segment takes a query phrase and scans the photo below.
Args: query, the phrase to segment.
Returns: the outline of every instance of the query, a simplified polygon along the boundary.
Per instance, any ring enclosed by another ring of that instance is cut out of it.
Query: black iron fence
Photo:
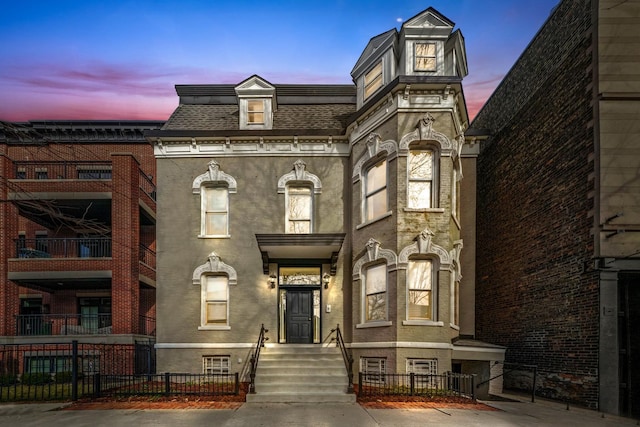
[[[16,315],[16,336],[51,335],[83,335],[88,334],[107,335],[112,333],[112,314],[34,314],[30,315]]]
[[[454,396],[475,399],[475,376],[471,375],[455,373],[446,373],[438,375],[410,373],[404,374],[397,374],[365,373],[359,372],[358,396],[422,396],[431,397]]]
[[[112,240],[109,236],[102,238],[27,238],[14,239],[16,250],[15,258],[103,258],[112,256]]]
[[[91,344],[74,341],[70,343],[42,344],[0,344],[0,402],[8,401],[61,400],[74,399],[84,396],[94,396],[96,392],[96,377],[104,375],[118,375],[127,376],[144,374],[148,375],[155,374],[155,350],[152,342],[140,342],[133,344]]]
[[[227,374],[197,374],[175,373],[165,373],[152,375],[96,375],[93,381],[96,397],[110,396],[114,397],[131,396],[164,396],[179,395],[200,396],[235,395],[239,394],[239,373]]]

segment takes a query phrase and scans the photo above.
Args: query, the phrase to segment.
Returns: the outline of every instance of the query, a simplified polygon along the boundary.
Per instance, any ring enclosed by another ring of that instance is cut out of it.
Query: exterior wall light
[[[327,273],[325,273],[322,278],[323,283],[324,285],[324,289],[328,289],[329,284],[330,280],[330,275]]]
[[[268,283],[269,283],[271,289],[274,289],[276,284],[277,279],[275,275],[270,275],[268,279]]]

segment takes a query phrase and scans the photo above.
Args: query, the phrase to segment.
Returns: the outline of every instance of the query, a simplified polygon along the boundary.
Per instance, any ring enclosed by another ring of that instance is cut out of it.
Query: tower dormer
[[[400,55],[398,68],[400,74],[405,75],[463,77],[467,75],[466,53],[464,46],[464,38],[459,30],[453,31],[455,24],[431,7],[406,21],[402,26],[399,36]]]

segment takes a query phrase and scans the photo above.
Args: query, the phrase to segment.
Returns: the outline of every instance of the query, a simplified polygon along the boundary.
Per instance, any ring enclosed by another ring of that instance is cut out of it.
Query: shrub
[[[26,373],[21,376],[21,383],[27,385],[39,385],[46,384],[52,382],[52,378],[50,374],[46,373]]]
[[[55,382],[58,383],[67,383],[72,382],[72,372],[68,371],[64,371],[66,372],[57,372],[55,375]]]
[[[1,374],[0,377],[0,386],[8,386],[16,384],[18,382],[17,375],[11,374]]]

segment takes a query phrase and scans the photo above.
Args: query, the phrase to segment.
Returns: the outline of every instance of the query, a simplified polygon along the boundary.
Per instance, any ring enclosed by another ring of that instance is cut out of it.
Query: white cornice
[[[350,147],[346,137],[317,137],[308,139],[294,136],[285,138],[259,137],[233,139],[229,138],[190,139],[180,138],[151,138],[154,148],[154,155],[158,158],[193,158],[202,157],[277,156],[327,156],[348,157],[350,153]]]

